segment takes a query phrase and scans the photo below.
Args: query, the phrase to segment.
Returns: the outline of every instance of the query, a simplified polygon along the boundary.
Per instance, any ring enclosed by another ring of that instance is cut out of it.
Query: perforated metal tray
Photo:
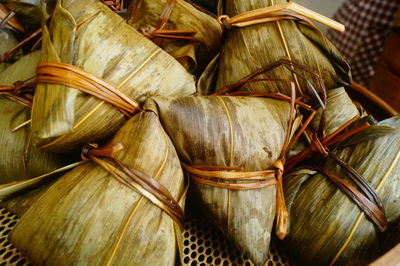
[[[183,261],[185,265],[197,266],[210,265],[253,265],[250,259],[248,259],[246,255],[235,247],[217,228],[205,220],[202,216],[197,214],[190,210],[187,210],[187,217],[184,227],[183,236],[184,254]],[[269,259],[265,265],[272,266],[286,266],[293,265],[286,255],[284,251],[277,246],[273,241],[270,248]]]
[[[15,226],[19,219],[16,215],[10,212],[3,208],[1,208],[0,211],[0,266],[9,265],[15,265],[19,266],[32,265],[27,258],[22,255],[8,240],[8,236],[14,226]]]
[[[230,241],[226,239],[220,231],[206,221],[201,216],[189,211],[184,224],[183,237],[183,251],[184,255],[183,259],[184,265],[196,266],[209,265],[253,265],[253,263],[247,258],[245,254],[234,247]],[[7,265],[20,266],[33,265],[28,258],[22,255],[8,240],[8,236],[12,229],[17,223],[19,219],[16,215],[1,207],[0,212],[0,266]],[[269,259],[266,264],[269,266],[285,266],[292,265],[283,252],[272,243],[270,250]]]

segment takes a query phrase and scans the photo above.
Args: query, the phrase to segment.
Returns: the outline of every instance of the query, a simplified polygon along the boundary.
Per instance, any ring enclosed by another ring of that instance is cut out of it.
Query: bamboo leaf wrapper
[[[217,83],[217,88],[235,83],[246,76],[261,68],[285,58],[311,69],[321,76],[327,88],[331,89],[350,84],[351,80],[349,67],[335,47],[316,29],[308,26],[305,22],[284,19],[240,28],[234,28],[229,31],[222,49],[220,61],[220,70]],[[224,0],[219,3],[223,13],[231,17],[245,12],[287,2],[283,0],[251,0],[247,1],[233,0]],[[293,75],[289,70],[279,66],[274,70],[258,77],[261,78],[276,78],[293,80],[299,85],[302,93],[311,97],[307,82]],[[245,90],[263,92],[282,92],[288,95],[289,91],[277,82],[253,83],[245,86]],[[304,73],[305,77],[313,83],[314,87],[319,88],[308,73]]]
[[[344,194],[325,176],[304,168],[286,177],[285,184],[286,197],[291,217],[297,217],[291,220],[290,231],[285,243],[303,263],[308,263],[344,265],[350,262],[356,265],[365,265],[380,256],[385,243],[381,242],[382,236],[357,205]],[[400,147],[399,115],[372,126],[351,137],[344,141],[335,154],[354,168],[375,188],[384,205],[386,216],[390,226],[398,224],[400,219],[399,212],[399,193],[400,183],[398,178],[399,174],[400,157],[399,153]],[[325,168],[342,178],[351,183],[342,169],[337,167],[332,161],[328,161]]]
[[[116,14],[103,4],[96,0],[83,1],[65,0],[59,0],[49,18],[49,26],[43,25],[43,41],[41,62],[50,62],[71,64],[106,81],[137,101],[142,103],[147,97],[156,95],[173,96],[183,96],[195,93],[194,78],[174,59],[128,25]],[[32,130],[34,135],[33,142],[41,148],[58,151],[78,147],[83,144],[110,136],[126,121],[123,115],[113,106],[67,85],[47,84],[42,84],[37,85],[32,112]]]
[[[167,265],[175,265],[177,249],[176,225],[172,218],[142,195],[119,181],[99,165],[93,162],[87,162],[64,175],[39,198],[23,216],[11,235],[11,242],[18,248],[26,252],[35,264],[70,265],[104,264],[111,265],[146,265],[150,264]],[[113,139],[110,145],[120,143],[125,147],[114,156],[125,165],[155,179],[166,188],[177,201],[184,191],[184,182],[182,170],[172,143],[164,132],[156,115],[150,111],[132,117],[120,130]]]

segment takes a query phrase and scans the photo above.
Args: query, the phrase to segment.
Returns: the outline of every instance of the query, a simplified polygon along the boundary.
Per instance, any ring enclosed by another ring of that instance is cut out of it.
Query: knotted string
[[[298,77],[306,81],[310,92],[318,102],[322,109],[321,117],[319,125],[318,132],[321,136],[325,136],[324,128],[326,119],[326,113],[325,115],[327,95],[325,85],[319,74],[305,66],[296,63],[287,59],[281,59],[274,63],[270,64],[255,71],[233,84],[227,85],[217,90],[213,95],[248,95],[266,97],[271,97],[283,100],[290,101],[290,97],[281,93],[271,93],[248,91],[236,91],[246,84],[257,82],[283,82],[292,85],[292,81],[275,78],[256,78],[256,76],[266,73],[280,66],[282,66],[286,68]],[[308,98],[302,92],[298,86],[300,94],[301,93],[302,97],[295,100],[296,104],[297,105],[311,112],[311,113],[305,123],[303,123],[302,128],[289,146],[290,147],[296,142],[300,135],[299,133],[306,133],[305,130],[317,112],[308,105],[304,103]],[[308,73],[317,80],[317,82],[321,96],[309,80],[307,78],[297,71],[297,69]]]
[[[96,144],[89,144],[85,145],[82,151],[82,158],[85,160],[91,160],[93,161],[107,171],[119,182],[131,189],[137,191],[166,213],[180,226],[182,226],[182,221],[184,217],[184,212],[178,203],[170,193],[163,185],[153,178],[149,177],[137,170],[129,167],[114,157],[114,153],[121,151],[124,146],[120,143],[100,147]]]
[[[271,71],[278,67],[282,66],[306,81],[309,91],[314,97],[318,102],[320,106],[324,109],[326,108],[326,88],[324,83],[322,79],[319,74],[307,67],[296,63],[288,59],[281,59],[273,63],[259,69],[239,80],[238,82],[224,86],[211,95],[221,95],[233,92],[237,90],[243,86],[249,83],[260,82],[264,81],[279,82],[292,82],[287,80],[274,78],[255,78],[260,75]],[[313,76],[317,81],[319,88],[319,93],[317,90],[307,78],[295,69],[303,71]],[[303,97],[306,96],[302,94]],[[320,91],[321,97],[319,94]]]
[[[35,83],[62,85],[78,89],[113,105],[122,113],[126,116],[130,117],[141,110],[139,103],[125,94],[121,91],[106,81],[80,68],[73,65],[62,63],[57,63],[46,62],[42,63],[39,63],[37,67]]]
[[[317,133],[314,133],[312,139],[311,146],[298,154],[288,161],[286,168],[286,172],[288,172],[294,167],[315,153],[322,155],[325,158],[330,158],[338,165],[344,169],[346,173],[362,192],[360,192],[348,183],[322,167],[316,166],[310,166],[313,168],[321,172],[331,180],[348,196],[360,207],[380,231],[385,231],[388,225],[383,204],[373,187],[352,167],[330,151],[329,147],[369,127],[369,123],[364,123],[343,133],[351,124],[359,119],[358,114],[330,135],[322,140],[318,137]]]
[[[35,87],[35,82],[31,82],[29,81],[33,78],[30,78],[24,81],[18,81],[13,84],[14,85],[8,86],[0,86],[0,94],[8,99],[25,106],[31,109],[32,107],[33,96]]]
[[[113,11],[118,13],[122,11],[124,4],[123,0],[99,0],[103,3],[109,7]]]

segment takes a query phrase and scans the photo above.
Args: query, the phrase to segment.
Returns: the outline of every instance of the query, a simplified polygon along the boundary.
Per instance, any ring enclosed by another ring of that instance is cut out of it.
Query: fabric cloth
[[[342,33],[336,31],[330,30],[327,35],[332,42],[341,51],[343,55],[349,62],[352,68],[352,72],[353,80],[365,86],[374,73],[374,67],[383,51],[386,38],[390,32],[391,27],[395,18],[397,10],[400,4],[400,0],[346,0],[334,15],[334,19],[346,26],[346,31]]]

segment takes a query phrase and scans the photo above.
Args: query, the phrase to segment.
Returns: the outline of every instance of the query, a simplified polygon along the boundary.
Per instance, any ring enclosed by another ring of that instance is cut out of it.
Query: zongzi
[[[220,17],[220,21],[228,28],[226,39],[222,48],[217,86],[219,88],[232,84],[253,73],[257,70],[272,64],[277,64],[275,69],[257,77],[291,80],[297,83],[299,93],[311,97],[316,94],[312,91],[320,87],[314,76],[303,69],[306,69],[320,76],[328,89],[349,85],[351,80],[349,67],[335,47],[331,44],[303,13],[296,12],[299,6],[285,0],[249,0],[245,1],[237,0],[221,0],[220,6],[224,15]],[[246,84],[244,90],[263,92],[281,92],[288,94],[285,87],[281,87],[279,82],[259,82]],[[283,58],[304,68],[296,68],[292,65],[278,66]],[[243,20],[243,23],[235,24],[234,20]]]
[[[222,32],[222,28],[215,17],[206,11],[183,0],[136,0],[131,3],[128,22],[130,24],[138,30],[142,31],[148,37],[153,40],[162,48],[183,64],[188,71],[199,74],[220,49],[220,44]]]
[[[290,131],[291,104],[285,101],[267,98],[245,97],[199,97],[170,98],[154,97],[152,102],[146,103],[146,108],[158,113],[162,124],[174,144],[178,154],[190,177],[195,181],[191,183],[193,196],[208,215],[237,246],[246,252],[251,259],[258,265],[262,265],[267,260],[272,227],[275,217],[277,204],[276,191],[280,195],[279,184],[276,188],[275,170],[280,167],[278,162],[282,153]]]
[[[198,95],[204,96],[213,94],[216,90],[216,84],[218,75],[219,67],[219,60],[220,54],[217,54],[210,62],[201,74],[197,83]]]
[[[140,110],[139,102],[143,102],[147,97],[156,95],[169,96],[183,96],[195,93],[194,78],[177,61],[126,23],[116,14],[98,0],[79,1],[75,0],[57,0],[55,7],[50,11],[49,24],[43,23],[43,38],[41,62],[38,66],[36,80],[37,84],[32,111],[32,128],[34,144],[43,149],[62,151],[110,136],[126,121],[124,115],[130,115]],[[90,91],[90,95],[82,92]]]
[[[165,133],[156,114],[148,111],[144,111],[130,119],[117,133],[110,143],[105,147],[96,149],[94,145],[89,145],[83,153],[84,157],[91,160],[69,172],[56,181],[25,213],[11,234],[10,241],[20,250],[24,251],[34,264],[45,265],[175,265],[178,239],[180,235],[178,223],[184,214],[177,202],[184,200],[185,187],[182,169],[172,142]],[[161,201],[153,200],[161,197]]]
[[[300,263],[318,265],[365,265],[380,255],[385,244],[381,242],[384,238],[380,228],[375,226],[369,214],[361,209],[355,199],[363,199],[363,202],[370,202],[369,209],[374,210],[371,215],[377,215],[375,206],[370,199],[356,195],[360,193],[353,189],[353,194],[349,198],[335,183],[355,188],[357,184],[351,180],[343,167],[339,167],[331,158],[326,163],[322,163],[323,168],[306,168],[298,170],[285,177],[284,183],[285,191],[290,217],[290,231],[285,240],[285,244],[298,259]],[[400,183],[399,177],[400,173],[400,116],[396,116],[372,126],[344,140],[333,153],[363,177],[380,198],[388,224],[386,230],[400,222],[400,203],[399,199]]]

